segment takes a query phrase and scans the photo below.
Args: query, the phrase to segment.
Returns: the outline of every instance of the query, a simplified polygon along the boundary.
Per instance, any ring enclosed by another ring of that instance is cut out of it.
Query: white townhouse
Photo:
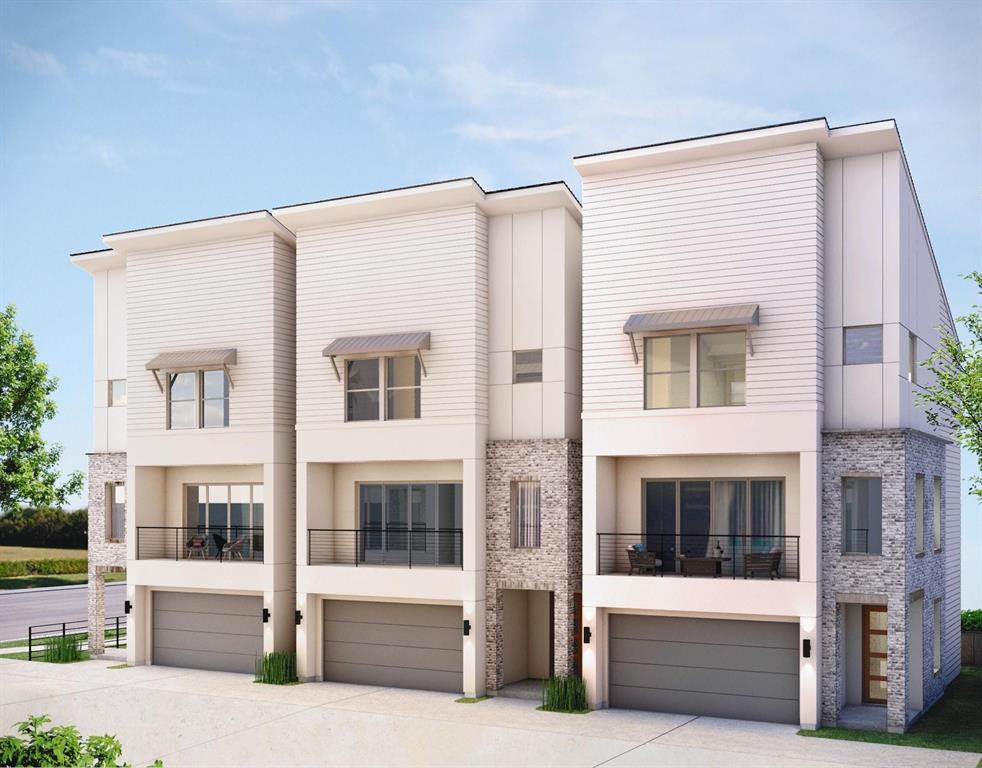
[[[938,345],[939,329],[953,326],[895,124],[887,121],[833,129],[817,120],[577,157],[575,163],[583,179],[583,536],[584,670],[591,704],[795,723],[808,727],[858,721],[901,732],[938,698],[959,669],[959,456],[957,447],[928,426],[914,396],[928,374],[916,366]]]

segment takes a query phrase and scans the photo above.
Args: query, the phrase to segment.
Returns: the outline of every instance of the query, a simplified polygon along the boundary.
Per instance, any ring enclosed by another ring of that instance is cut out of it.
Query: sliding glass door
[[[655,552],[662,561],[664,570],[671,572],[675,570],[677,519],[677,481],[647,481],[645,491],[645,545],[648,552]]]
[[[208,546],[216,545],[215,534],[230,545],[235,544],[234,556],[241,556],[246,559],[260,559],[263,548],[263,525],[264,509],[263,488],[262,484],[208,484],[208,485],[185,485],[185,513],[186,527],[209,540]]]
[[[455,564],[460,562],[462,544],[461,528],[462,520],[462,484],[432,484],[359,484],[360,530],[359,558],[361,562],[399,564]]]

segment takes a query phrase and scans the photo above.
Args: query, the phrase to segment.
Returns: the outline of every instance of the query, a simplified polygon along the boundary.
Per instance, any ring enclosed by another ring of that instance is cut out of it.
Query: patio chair
[[[656,569],[662,567],[662,561],[656,552],[651,552],[644,550],[639,550],[631,547],[627,549],[629,561],[629,575],[633,575],[636,569],[639,575],[647,571],[654,575]]]
[[[206,541],[205,537],[200,535],[194,535],[186,543],[186,558],[190,559],[197,555],[200,559],[205,559]]]
[[[744,557],[744,578],[752,577],[755,572],[762,572],[767,574],[772,580],[779,575],[779,570],[782,553],[780,549],[774,548],[770,552],[762,553],[746,553]]]
[[[244,559],[243,556],[243,550],[245,542],[245,536],[240,536],[232,542],[225,545],[222,551],[223,557],[228,557],[228,559],[238,558],[240,560]]]
[[[221,562],[223,558],[225,548],[229,541],[217,533],[212,533],[211,535],[217,551],[216,554],[216,558]]]

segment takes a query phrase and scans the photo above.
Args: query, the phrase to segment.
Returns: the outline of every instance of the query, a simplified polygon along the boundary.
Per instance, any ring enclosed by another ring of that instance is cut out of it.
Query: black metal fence
[[[206,560],[216,560],[220,562],[263,561],[264,554],[263,527],[215,526],[177,527],[151,526],[137,526],[136,531],[136,545],[137,559]]]
[[[865,528],[858,528],[854,529],[843,529],[843,551],[847,553],[866,554],[869,552],[869,529]]]
[[[598,533],[598,574],[656,575],[677,575],[686,577],[799,579],[799,536],[714,535],[708,534],[639,533],[633,534]]]
[[[79,620],[29,626],[27,643],[28,653],[28,660],[33,660],[35,655],[42,656],[46,642],[53,637],[70,637],[77,638],[80,644],[88,645],[88,620]],[[125,648],[126,632],[126,615],[105,618],[104,633],[105,647]]]
[[[463,539],[463,529],[386,529],[367,528],[363,529],[308,529],[308,565],[336,564],[355,565],[388,565],[408,567],[425,566],[463,567],[462,549]]]

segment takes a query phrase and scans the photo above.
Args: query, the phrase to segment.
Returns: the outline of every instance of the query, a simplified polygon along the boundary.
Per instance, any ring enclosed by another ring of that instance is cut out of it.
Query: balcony
[[[308,565],[390,566],[405,567],[434,567],[463,568],[463,529],[396,529],[366,528],[362,529],[308,529]]]
[[[138,560],[209,561],[234,563],[239,562],[263,562],[264,556],[263,527],[211,526],[181,527],[149,526],[136,526],[136,556]]]
[[[760,578],[788,580],[799,580],[799,536],[792,536],[650,533],[598,533],[598,575],[612,574],[709,578]]]

